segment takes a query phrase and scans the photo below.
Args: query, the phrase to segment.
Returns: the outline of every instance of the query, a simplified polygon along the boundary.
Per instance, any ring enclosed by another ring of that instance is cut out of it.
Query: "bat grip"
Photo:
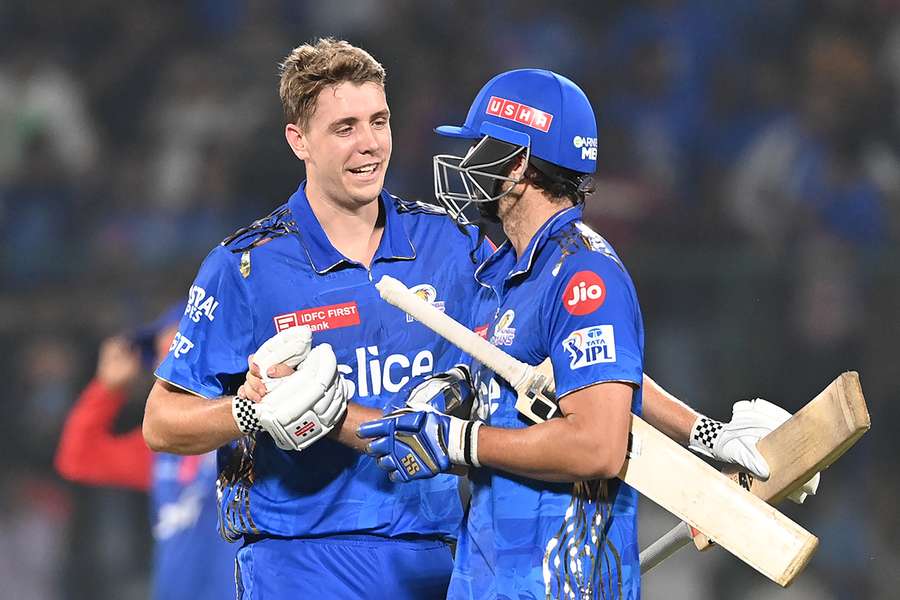
[[[640,554],[640,565],[642,574],[646,573],[690,542],[692,538],[690,528],[686,523],[681,522],[645,549]]]
[[[411,292],[403,283],[389,276],[383,276],[375,286],[382,298],[390,304],[402,310],[488,367],[518,390],[527,383],[533,374],[533,368],[515,359]]]

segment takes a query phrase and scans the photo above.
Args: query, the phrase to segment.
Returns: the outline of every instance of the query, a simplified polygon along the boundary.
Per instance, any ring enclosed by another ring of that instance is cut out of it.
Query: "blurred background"
[[[580,83],[594,103],[600,132],[597,191],[588,201],[587,220],[617,248],[636,281],[647,329],[646,370],[672,392],[719,420],[728,420],[734,400],[761,396],[796,411],[843,370],[859,370],[874,424],[873,430],[823,477],[820,495],[787,512],[823,540],[814,561],[791,589],[781,590],[719,550],[703,556],[686,550],[644,578],[646,599],[897,599],[900,586],[900,521],[897,508],[900,438],[889,433],[900,414],[894,377],[900,329],[900,2],[889,0],[766,1],[662,0],[592,2],[401,0],[160,0],[52,2],[48,0],[3,0],[0,10],[0,338],[7,351],[0,373],[5,384],[0,425],[0,599],[146,598],[150,543],[145,495],[67,485],[52,470],[52,457],[65,413],[94,372],[100,339],[146,322],[186,291],[205,253],[230,232],[284,202],[302,177],[302,167],[284,142],[275,66],[292,47],[318,36],[335,35],[370,50],[387,68],[395,148],[386,187],[407,198],[431,200],[431,155],[448,149],[431,127],[461,121],[481,84],[498,71],[526,66],[552,68]],[[648,503],[642,506],[641,535],[646,544],[675,522]],[[121,423],[123,431],[139,422],[149,375]]]

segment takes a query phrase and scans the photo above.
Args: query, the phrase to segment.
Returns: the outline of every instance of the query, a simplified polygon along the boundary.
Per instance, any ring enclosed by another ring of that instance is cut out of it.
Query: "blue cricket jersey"
[[[216,458],[214,453],[197,456],[182,456],[160,453],[154,455],[151,496],[152,504],[154,546],[153,598],[169,600],[221,600],[235,596],[235,564],[236,546],[221,539],[217,533]]]
[[[189,293],[188,304],[172,349],[156,373],[159,378],[209,399],[233,392],[244,380],[248,356],[276,332],[291,326],[310,325],[314,344],[331,343],[342,373],[354,386],[353,402],[382,409],[410,379],[450,368],[461,359],[459,350],[381,299],[374,285],[384,274],[394,277],[460,322],[469,322],[477,286],[473,278],[474,268],[491,252],[487,243],[480,244],[475,228],[460,229],[439,209],[382,192],[379,198],[385,223],[382,239],[369,268],[345,258],[332,246],[311,209],[302,184],[287,202],[268,217],[233,235],[208,255]],[[250,438],[243,438],[219,451],[220,522],[222,535],[234,541],[241,536],[318,537],[351,534],[456,538],[462,515],[455,476],[446,475],[409,484],[393,484],[373,460],[326,437],[302,452],[279,450],[267,433],[261,432]]]
[[[487,468],[471,469],[472,499],[458,545],[449,598],[498,598],[516,600],[527,598],[593,598],[637,600],[640,593],[637,535],[637,496],[634,490],[618,480],[578,484],[542,482]],[[522,362],[537,365],[551,358],[558,397],[601,382],[627,382],[635,385],[631,410],[640,415],[643,365],[643,325],[635,289],[624,266],[607,242],[581,222],[581,206],[562,210],[540,228],[519,260],[508,241],[475,274],[480,283],[493,291],[496,310],[489,332],[491,342]],[[508,384],[483,366],[474,367],[478,392],[478,417],[490,426],[521,429],[529,424],[515,409],[516,393]]]

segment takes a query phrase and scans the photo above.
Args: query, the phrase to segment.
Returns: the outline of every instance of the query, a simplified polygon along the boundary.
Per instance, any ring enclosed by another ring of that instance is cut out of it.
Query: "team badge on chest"
[[[435,308],[443,312],[445,311],[445,301],[437,301],[437,291],[431,284],[420,284],[410,288],[411,292],[421,299],[430,304]],[[406,321],[410,323],[416,320],[408,314],[406,316]]]
[[[511,309],[505,311],[495,325],[494,332],[491,338],[491,343],[497,346],[510,346],[514,342],[516,331],[511,325],[515,316],[515,312]]]

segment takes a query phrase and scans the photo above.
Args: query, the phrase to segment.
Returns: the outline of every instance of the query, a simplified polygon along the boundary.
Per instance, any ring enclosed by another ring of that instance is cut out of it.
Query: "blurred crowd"
[[[796,411],[843,370],[860,370],[875,429],[823,477],[821,494],[790,514],[822,538],[822,547],[798,585],[784,593],[726,557],[688,556],[647,576],[645,598],[895,598],[900,568],[897,470],[900,441],[886,432],[900,414],[891,380],[900,328],[900,3],[890,0],[759,1],[659,0],[597,2],[404,0],[138,0],[133,2],[8,0],[0,4],[0,335],[6,349],[0,460],[0,599],[145,598],[149,539],[143,495],[71,486],[52,473],[51,459],[64,415],[92,373],[100,339],[135,327],[185,292],[205,253],[227,234],[285,201],[302,177],[302,167],[286,146],[277,89],[277,64],[294,45],[331,34],[369,49],[387,70],[394,148],[386,187],[404,197],[431,200],[431,155],[447,149],[431,132],[433,125],[460,122],[479,84],[498,71],[525,66],[551,68],[578,82],[595,104],[599,130],[598,175],[586,211],[589,221],[616,246],[636,281],[647,327],[647,371],[673,392],[721,420],[735,399],[760,395]],[[662,533],[670,523],[648,506],[644,537]],[[123,430],[140,421],[144,386],[122,424]]]

